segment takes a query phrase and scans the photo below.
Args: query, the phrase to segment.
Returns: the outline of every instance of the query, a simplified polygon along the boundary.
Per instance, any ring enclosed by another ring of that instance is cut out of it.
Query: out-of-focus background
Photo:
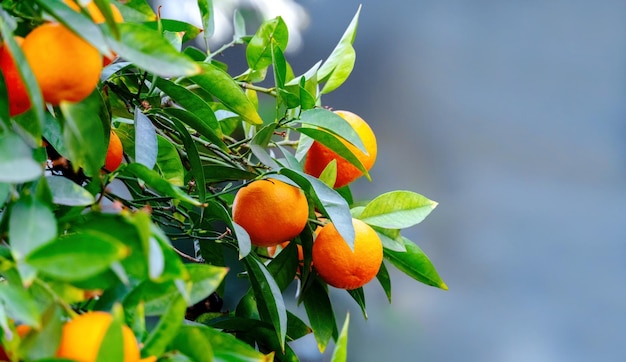
[[[617,0],[467,1],[337,0],[267,1],[238,1],[242,3],[267,3],[266,14],[294,17],[302,27],[287,58],[299,74],[330,54],[361,2],[363,6],[356,40],[357,64],[346,84],[323,99],[325,105],[354,111],[370,123],[379,140],[379,158],[371,173],[374,181],[358,180],[353,188],[356,198],[366,199],[387,191],[402,189],[413,190],[441,203],[423,223],[410,229],[404,234],[418,244],[431,258],[450,290],[444,291],[424,286],[392,270],[393,301],[390,305],[377,282],[366,285],[369,319],[364,320],[357,306],[345,292],[336,290],[332,297],[339,303],[336,312],[340,324],[350,311],[349,361],[496,361],[501,362],[626,361],[626,117],[626,2]],[[304,361],[328,361],[331,350],[321,356],[312,338],[293,343]],[[174,4],[179,2],[163,1],[165,11]]]

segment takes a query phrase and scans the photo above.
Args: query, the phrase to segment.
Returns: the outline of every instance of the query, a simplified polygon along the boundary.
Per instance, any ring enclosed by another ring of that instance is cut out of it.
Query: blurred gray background
[[[355,70],[343,87],[323,98],[324,105],[353,111],[369,122],[379,138],[379,159],[371,172],[374,182],[359,179],[353,188],[356,198],[367,199],[386,191],[405,189],[418,192],[441,203],[425,221],[404,233],[427,253],[451,290],[445,292],[418,283],[392,269],[393,302],[390,306],[377,281],[366,286],[369,318],[366,322],[352,299],[344,291],[333,291],[339,323],[350,311],[349,361],[494,361],[498,362],[549,361],[626,361],[626,141],[626,1],[502,1],[300,0],[310,19],[298,51],[287,55],[297,75],[330,54],[361,2],[363,6],[356,41],[357,60]],[[304,361],[328,361],[331,350],[320,356],[312,336],[294,343]]]

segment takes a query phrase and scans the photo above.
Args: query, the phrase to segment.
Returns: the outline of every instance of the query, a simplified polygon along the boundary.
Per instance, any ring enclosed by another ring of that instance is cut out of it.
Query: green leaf
[[[275,280],[281,291],[283,291],[293,282],[299,264],[298,255],[298,251],[296,243],[292,241],[288,246],[279,252],[267,266],[268,269]]]
[[[318,71],[318,75],[320,82],[327,82],[322,89],[321,94],[329,93],[339,87],[348,77],[353,69],[356,58],[356,54],[352,45],[355,39],[361,7],[360,5],[357,11],[351,22],[337,45]]]
[[[52,194],[54,203],[56,204],[70,206],[87,206],[93,204],[95,200],[94,196],[85,189],[72,181],[64,177],[52,176],[47,176],[46,179],[49,187]]]
[[[179,188],[171,184],[165,180],[156,172],[147,168],[143,165],[136,163],[129,163],[123,170],[122,174],[129,174],[139,178],[156,191],[161,194],[184,202],[196,206],[202,206],[204,205],[185,193]]]
[[[280,16],[266,21],[260,26],[255,34],[250,41],[246,49],[246,58],[250,69],[255,70],[260,70],[265,68],[272,63],[272,57],[271,44],[273,42],[284,51],[286,49],[288,41],[288,30],[287,26]]]
[[[246,96],[241,88],[232,78],[229,74],[212,64],[205,63],[201,65],[202,69],[202,73],[198,75],[191,77],[191,80],[202,88],[210,93],[223,102],[225,106],[242,117],[246,121],[254,125],[261,125],[263,122],[254,105]]]
[[[331,362],[347,362],[348,347],[347,349],[348,338],[348,334],[350,315],[351,314],[347,313],[341,332],[337,341],[331,358]]]
[[[175,146],[171,142],[160,135],[157,135],[158,149],[156,167],[166,181],[175,186],[184,186],[184,169],[178,152]]]
[[[337,339],[338,335],[336,320],[327,291],[316,278],[303,292],[302,297],[306,312],[308,318],[316,340],[320,352],[324,352],[331,338]]]
[[[119,56],[135,64],[139,67],[158,76],[165,77],[188,76],[197,74],[201,71],[200,66],[187,57],[176,50],[159,32],[140,24],[125,22],[118,24],[121,34],[121,40],[109,39],[111,47]]]
[[[249,171],[227,166],[217,165],[205,165],[204,168],[205,179],[207,183],[211,183],[227,181],[244,180],[250,180],[258,177],[258,174]]]
[[[0,304],[3,304],[8,316],[13,320],[20,321],[32,327],[39,328],[41,324],[41,317],[38,306],[34,298],[27,290],[22,287],[6,283],[0,283]]]
[[[151,29],[155,30],[155,31],[159,29],[159,23],[163,31],[175,33],[183,33],[182,42],[184,43],[192,40],[196,38],[203,30],[189,23],[173,19],[160,19],[159,21],[145,22],[143,24]]]
[[[17,202],[12,206],[9,218],[9,238],[13,255],[16,260],[20,260],[32,251],[54,239],[57,234],[57,226],[56,219],[52,211],[43,203],[31,195],[23,194]]]
[[[213,0],[198,0],[198,6],[200,11],[202,23],[205,46],[208,50],[209,41],[215,30],[214,17]]]
[[[61,112],[63,116],[63,128],[64,142],[68,152],[67,156],[72,162],[74,169],[83,168],[87,176],[93,177],[99,175],[100,169],[104,165],[108,147],[104,140],[108,140],[110,119],[106,107],[99,91],[94,90],[89,96],[82,101],[77,103],[62,101],[60,105]]]
[[[44,245],[31,253],[26,258],[26,262],[47,275],[63,281],[81,281],[104,271],[110,267],[113,263],[122,259],[128,255],[128,248],[114,239],[104,234],[98,233],[73,233],[59,238],[55,241]]]
[[[243,260],[249,275],[251,283],[257,302],[261,319],[272,324],[275,330],[276,336],[278,339],[281,350],[284,350],[287,325],[287,314],[283,298],[280,289],[267,269],[253,254],[248,254]]]
[[[58,349],[58,346],[61,339],[63,324],[65,316],[59,304],[52,304],[43,312],[41,320],[41,328],[37,330],[32,330],[20,341],[18,354],[26,361],[41,361],[45,358],[54,355]],[[39,283],[32,285],[31,289],[35,289],[39,288]]]
[[[182,325],[171,342],[170,348],[179,352],[190,358],[195,362],[213,362],[213,354],[211,340],[207,334],[203,330],[209,327],[200,326]]]
[[[402,252],[406,251],[402,237],[399,229],[388,229],[375,226],[372,226],[379,236],[382,242],[384,248],[394,251]],[[359,218],[358,216],[354,216],[355,218]]]
[[[217,361],[242,362],[254,362],[252,361],[266,362],[273,361],[270,357],[264,355],[248,345],[228,333],[224,333],[213,328],[201,326],[184,326],[180,328],[182,332],[187,328],[197,328],[203,333],[210,342],[213,349],[214,359]]]
[[[251,244],[249,235],[244,228],[234,222],[231,217],[230,214],[223,204],[214,200],[209,200],[205,212],[206,215],[225,223],[233,232],[238,244],[239,260],[245,257],[251,252]]]
[[[186,109],[176,108],[166,108],[162,110],[169,116],[176,118],[198,132],[201,135],[225,152],[230,153],[228,147],[217,134],[215,129],[212,128],[208,123],[209,123]]]
[[[122,361],[124,360],[124,340],[122,330],[123,323],[116,315],[109,325],[102,339],[95,362]]]
[[[223,136],[217,119],[213,111],[207,102],[203,98],[184,87],[162,78],[158,78],[156,84],[157,86],[183,108],[194,114],[200,120],[202,124],[201,128],[208,131],[211,135],[210,141],[211,139],[217,137],[219,140]]]
[[[424,220],[437,205],[437,202],[432,201],[421,195],[410,191],[392,191],[381,195],[375,198],[367,204],[358,218],[371,225],[391,229],[400,229],[409,227],[417,224]]]
[[[144,346],[141,351],[142,357],[155,356],[161,356],[165,351],[170,343],[175,337],[183,322],[186,308],[187,306],[183,297],[179,293],[171,300],[167,309],[160,318],[157,324],[146,339]]]
[[[390,276],[387,269],[385,265],[385,263],[381,263],[381,266],[377,274],[377,279],[381,285],[388,299],[389,303],[391,303],[392,294],[391,291],[391,281]]]
[[[219,286],[228,272],[228,268],[215,266],[206,264],[184,264],[191,278],[192,286],[190,294],[190,298],[188,304],[192,305],[197,303],[211,294],[216,291]]]
[[[431,261],[423,251],[413,242],[405,238],[403,238],[406,250],[406,252],[397,252],[384,249],[384,257],[388,260],[401,271],[412,278],[425,284],[445,290],[449,289],[445,283],[440,277]]]
[[[302,172],[293,170],[286,168],[281,168],[280,173],[293,181],[309,196],[314,199],[316,205],[320,212],[328,216],[335,226],[338,232],[346,242],[351,249],[353,249],[355,235],[350,212],[347,202],[341,195],[318,179]]]
[[[350,149],[345,145],[334,135],[328,132],[322,130],[311,128],[297,128],[298,131],[312,138],[327,147],[359,169],[367,178],[369,180],[371,180],[369,173],[362,163]]]
[[[347,291],[357,303],[361,309],[364,319],[368,319],[368,317],[366,309],[366,302],[363,288],[359,286],[359,288],[348,290]]]
[[[149,118],[141,112],[140,107],[136,107],[134,112],[135,132],[135,162],[144,165],[151,170],[155,166],[158,153],[158,144],[156,134],[156,129]]]
[[[176,119],[171,119],[172,122],[184,146],[187,153],[187,159],[190,165],[190,173],[192,174],[196,184],[196,189],[198,192],[199,202],[204,203],[206,200],[206,188],[204,175],[204,171],[196,145],[184,124]]]
[[[306,110],[301,113],[299,120],[302,124],[318,127],[328,132],[336,135],[350,143],[363,152],[368,153],[359,135],[350,124],[349,122],[334,112],[323,108],[316,108],[314,109]]]
[[[31,150],[25,142],[15,133],[5,132],[0,135],[0,182],[13,183],[21,183],[36,179],[43,174],[43,169],[42,165],[36,162],[33,158]]]

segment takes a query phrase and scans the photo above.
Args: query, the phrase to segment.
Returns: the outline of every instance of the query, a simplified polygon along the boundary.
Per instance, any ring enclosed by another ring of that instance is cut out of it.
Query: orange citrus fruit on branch
[[[69,321],[63,326],[60,344],[57,353],[57,357],[75,360],[81,362],[90,362],[96,360],[103,339],[109,327],[113,320],[113,316],[109,313],[98,311],[83,314]],[[140,351],[136,338],[131,330],[128,326],[124,325],[122,327],[124,362],[155,361],[154,357],[150,357],[145,359],[140,359]]]
[[[22,47],[25,56],[33,72],[41,90],[45,101],[54,105],[58,105],[62,101],[79,102],[92,93],[97,86],[102,68],[102,58],[97,49],[86,41],[61,24],[55,23],[46,23],[36,28],[25,37]]]
[[[233,221],[243,227],[249,235],[253,245],[263,247],[275,246],[287,240],[291,240],[302,232],[308,220],[309,209],[307,200],[302,190],[296,187],[275,179],[264,179],[254,181],[240,189],[235,196],[232,207]]]
[[[22,113],[29,109],[31,104],[25,84],[22,79],[17,65],[8,47],[3,44],[0,48],[0,69],[3,75],[7,89],[9,101],[9,110],[11,117]],[[19,46],[23,43],[23,38],[15,36],[15,39]]]
[[[350,248],[332,223],[326,224],[319,232],[314,242],[312,253],[313,264],[322,279],[328,284],[338,288],[350,290],[358,288],[366,284],[376,276],[380,268],[383,258],[383,250],[382,243],[378,235],[369,225],[358,219],[353,219],[352,223],[355,229],[354,252]]]
[[[326,167],[332,160],[336,160],[337,175],[334,187],[339,188],[347,185],[363,175],[360,170],[345,159],[327,147],[316,141],[314,141],[307,154],[304,166],[304,172],[313,176],[319,177]],[[335,113],[347,121],[359,136],[365,147],[366,153],[363,152],[355,146],[343,139],[339,140],[349,149],[350,149],[363,165],[368,172],[375,163],[377,152],[377,147],[375,134],[366,122],[360,116],[348,111],[335,111]]]
[[[122,162],[123,158],[123,148],[122,143],[119,137],[112,129],[110,135],[109,143],[107,151],[105,164],[104,167],[106,171],[113,172],[118,168]]]

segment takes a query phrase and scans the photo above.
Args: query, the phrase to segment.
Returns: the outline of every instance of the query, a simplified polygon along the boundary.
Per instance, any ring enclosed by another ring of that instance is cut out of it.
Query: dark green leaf
[[[432,201],[421,195],[410,191],[392,191],[381,195],[369,202],[362,211],[358,218],[371,225],[391,229],[400,229],[409,227],[419,223],[437,206],[437,202]]]
[[[364,292],[362,287],[356,289],[348,290],[347,291],[357,303],[361,309],[364,319],[368,319],[366,308],[366,302]]]
[[[171,300],[167,309],[160,318],[157,324],[146,339],[144,346],[141,351],[142,357],[153,356],[161,356],[165,351],[170,343],[175,337],[183,322],[186,308],[187,306],[183,297],[179,293]]]
[[[338,335],[337,324],[330,300],[327,291],[321,283],[316,278],[304,291],[302,297],[307,315],[316,340],[320,352],[324,352],[331,338],[337,339]]]
[[[202,129],[211,134],[212,138],[209,138],[211,141],[213,137],[221,138],[223,136],[217,119],[213,111],[207,102],[195,93],[192,92],[186,88],[175,83],[158,77],[156,84],[159,88],[185,109],[194,114],[202,123]]]
[[[228,147],[217,134],[215,130],[208,123],[191,112],[189,110],[177,108],[165,108],[163,111],[169,116],[176,118],[198,132],[201,135],[225,152],[230,153]]]
[[[185,148],[190,166],[190,171],[196,183],[196,189],[198,192],[199,202],[203,204],[206,200],[206,186],[203,166],[196,145],[184,124],[176,119],[171,119],[172,122]]]
[[[263,122],[254,105],[246,96],[241,88],[232,78],[229,74],[214,65],[206,63],[201,65],[202,69],[202,73],[192,77],[191,80],[223,102],[223,104],[234,112],[238,114],[246,121],[254,125],[261,125]]]
[[[248,171],[232,167],[217,165],[205,165],[204,168],[205,179],[207,183],[228,181],[243,180],[250,180],[258,177],[258,174]]]
[[[381,285],[388,299],[389,303],[391,303],[392,294],[391,291],[391,281],[390,276],[385,265],[385,263],[381,263],[381,266],[378,273],[377,274],[377,279]]]
[[[185,328],[197,328],[201,330],[210,341],[212,346],[215,360],[219,361],[238,362],[251,362],[255,361],[264,362],[269,362],[271,359],[257,351],[253,348],[229,334],[221,332],[213,328],[207,327],[189,327],[185,326],[180,329],[182,330]]]
[[[253,254],[248,254],[243,260],[249,275],[251,283],[258,305],[260,315],[262,320],[271,323],[274,327],[276,335],[278,339],[281,350],[284,350],[287,324],[287,314],[283,298],[280,289],[264,264],[259,261]]]
[[[156,167],[160,172],[164,179],[174,186],[184,186],[184,169],[178,152],[175,146],[171,142],[160,135],[157,135],[158,147],[158,151]]]
[[[397,252],[384,249],[384,256],[396,267],[407,275],[425,284],[446,290],[449,288],[447,286],[438,274],[433,264],[424,252],[413,242],[405,238],[403,238],[406,250],[406,252]]]
[[[139,178],[156,191],[166,196],[171,197],[195,206],[202,206],[204,205],[185,193],[179,188],[169,183],[165,180],[156,172],[147,168],[143,165],[136,163],[132,163],[123,169],[123,174],[129,174]]]

